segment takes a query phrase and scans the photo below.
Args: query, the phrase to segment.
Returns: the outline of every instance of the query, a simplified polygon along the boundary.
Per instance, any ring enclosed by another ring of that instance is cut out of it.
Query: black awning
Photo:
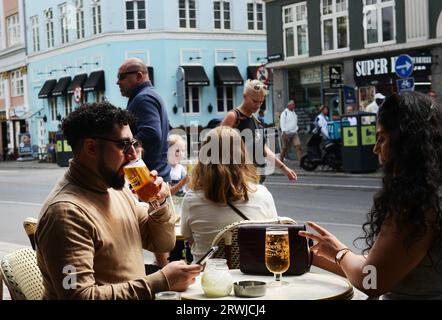
[[[248,66],[247,69],[247,78],[252,80],[255,79],[256,79],[256,75],[257,69],[260,67],[258,66]]]
[[[226,86],[239,85],[243,85],[243,79],[237,67],[235,66],[215,66],[214,68],[214,72],[215,86]]]
[[[201,66],[182,66],[185,72],[185,84],[188,86],[209,86],[210,82],[208,77],[203,67]]]
[[[150,80],[152,85],[154,86],[154,71],[153,67],[149,66],[147,67],[148,71],[149,78]]]
[[[85,83],[83,87],[84,92],[93,91],[103,91],[105,90],[104,71],[100,70],[102,71],[96,71],[91,73]]]
[[[71,77],[70,76],[66,77],[60,78],[52,91],[52,95],[54,96],[57,96],[66,95],[68,86],[71,82]]]
[[[55,86],[57,82],[55,79],[51,79],[46,81],[40,91],[38,95],[38,98],[47,98],[51,96],[52,95],[52,91]]]
[[[70,84],[67,89],[67,93],[69,94],[73,94],[76,87],[80,87],[82,88],[84,84],[87,79],[87,74],[79,74],[75,76]]]

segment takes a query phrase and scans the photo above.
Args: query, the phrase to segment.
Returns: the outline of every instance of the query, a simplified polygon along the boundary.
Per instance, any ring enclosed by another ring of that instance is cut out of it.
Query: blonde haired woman
[[[210,131],[207,136],[200,151],[199,163],[194,167],[190,184],[190,191],[186,193],[183,202],[181,222],[181,230],[184,237],[190,242],[194,262],[208,251],[215,236],[222,228],[234,222],[244,220],[229,206],[229,202],[244,214],[248,219],[255,220],[271,219],[277,217],[276,207],[272,196],[266,187],[258,183],[259,179],[252,161],[248,159],[244,144],[237,130],[224,126],[220,126]],[[202,153],[210,146],[216,146],[206,153],[210,156],[206,157]]]

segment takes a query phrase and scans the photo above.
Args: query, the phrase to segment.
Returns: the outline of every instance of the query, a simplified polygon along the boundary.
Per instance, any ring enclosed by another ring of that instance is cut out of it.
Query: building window
[[[81,39],[85,37],[84,15],[83,6],[83,0],[76,0],[76,21],[77,35],[77,39]]]
[[[414,41],[425,40],[429,38],[429,4],[428,0],[407,0],[405,3],[406,32],[407,38],[407,42]]]
[[[24,94],[24,83],[22,74],[20,69],[16,70],[11,72],[11,93],[12,97],[23,96]]]
[[[200,111],[200,88],[196,86],[187,86],[186,89],[186,95],[185,99],[186,99],[185,113],[199,113]]]
[[[213,5],[214,7],[214,28],[217,29],[227,29],[227,30],[231,28],[230,7],[230,1],[222,0],[224,1],[214,1]]]
[[[180,28],[188,28],[195,29],[196,27],[196,5],[195,0],[179,0],[179,22]]]
[[[131,30],[146,29],[146,9],[145,0],[139,1],[126,1],[126,29]]]
[[[56,121],[57,119],[57,105],[56,98],[50,98],[49,101],[49,105],[51,117],[51,121]]]
[[[6,18],[7,32],[8,47],[12,47],[20,42],[20,31],[19,18],[18,14],[16,14],[10,16]]]
[[[92,18],[93,34],[96,35],[101,33],[102,32],[101,19],[101,7],[100,0],[92,0]]]
[[[252,0],[254,1],[249,1],[247,4],[247,12],[248,30],[251,30],[260,31],[264,30],[264,5],[262,1],[258,0]]]
[[[217,87],[217,111],[221,113],[226,112],[233,109],[235,104],[234,101],[234,90],[232,86],[221,86]]]
[[[32,31],[33,47],[33,52],[37,52],[40,51],[40,42],[39,31],[38,16],[34,16],[32,17],[31,18],[31,27]]]
[[[65,105],[65,117],[67,117],[72,111],[72,100],[71,95],[67,95],[67,97],[66,95],[64,99]]]
[[[307,2],[302,2],[288,6],[283,7],[283,28],[284,50],[286,57],[296,57],[308,55],[309,50],[308,45],[308,36],[307,13]]]
[[[348,30],[348,0],[321,0],[322,40],[323,52],[331,51],[335,51],[348,48],[349,39]]]
[[[59,6],[59,10],[61,37],[61,43],[64,44],[69,42],[69,36],[68,23],[67,10],[67,6],[65,2],[64,4],[63,4]]]
[[[53,13],[52,9],[47,9],[49,10],[45,10],[44,15],[45,13],[45,18],[47,42],[47,48],[53,48],[54,46],[54,32],[53,17]]]
[[[365,42],[367,46],[379,44],[391,43],[395,43],[395,4],[394,0],[364,0],[364,25],[365,33],[364,31]]]

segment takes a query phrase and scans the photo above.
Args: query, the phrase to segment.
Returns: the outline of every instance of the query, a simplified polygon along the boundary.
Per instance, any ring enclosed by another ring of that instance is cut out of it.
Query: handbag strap
[[[242,218],[245,220],[251,220],[246,216],[236,207],[230,202],[228,201],[227,203],[232,209],[236,213]]]

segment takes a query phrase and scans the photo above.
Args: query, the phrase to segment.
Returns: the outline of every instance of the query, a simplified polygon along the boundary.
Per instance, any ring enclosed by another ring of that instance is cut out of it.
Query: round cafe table
[[[345,279],[335,275],[312,273],[308,272],[300,276],[283,276],[282,279],[290,284],[279,288],[267,288],[266,295],[256,298],[247,298],[235,297],[233,288],[230,295],[222,298],[209,298],[205,296],[201,286],[201,275],[197,278],[195,283],[188,288],[185,292],[182,292],[182,299],[195,300],[239,300],[237,299],[258,300],[350,300],[353,296],[353,286]],[[234,282],[252,280],[268,282],[273,280],[273,276],[246,275],[239,270],[230,270]]]

